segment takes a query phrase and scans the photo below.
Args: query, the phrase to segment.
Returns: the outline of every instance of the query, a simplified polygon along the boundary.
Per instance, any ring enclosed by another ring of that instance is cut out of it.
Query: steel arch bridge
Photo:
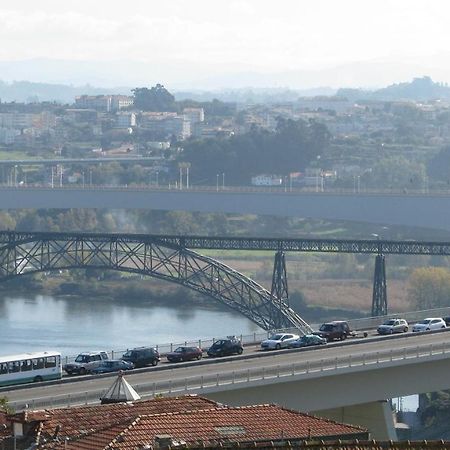
[[[206,295],[239,312],[265,330],[293,327],[298,328],[301,333],[311,332],[309,325],[289,307],[284,254],[278,252],[274,272],[274,280],[271,292],[249,278],[218,261],[187,248],[182,241],[166,241],[163,236],[139,235],[112,235],[69,233],[0,232],[0,281],[33,273],[66,269],[83,269],[88,268],[109,269],[147,275],[179,284]]]

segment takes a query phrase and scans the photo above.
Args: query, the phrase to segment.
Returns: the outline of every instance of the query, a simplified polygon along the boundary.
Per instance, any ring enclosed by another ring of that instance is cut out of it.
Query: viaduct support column
[[[375,262],[374,281],[373,287],[372,310],[372,317],[378,316],[387,315],[387,285],[386,281],[385,260],[385,256],[381,253],[376,256]]]
[[[274,268],[273,273],[271,291],[271,296],[274,302],[279,306],[281,311],[281,304],[283,302],[289,306],[289,298],[286,267],[285,256],[284,251],[280,250],[275,254]],[[275,323],[281,324],[277,328],[281,327],[282,321],[281,312],[278,318],[276,318]]]
[[[314,411],[315,415],[344,423],[356,425],[366,428],[370,431],[372,439],[381,440],[397,440],[394,417],[389,401],[377,401],[369,403],[326,410]]]

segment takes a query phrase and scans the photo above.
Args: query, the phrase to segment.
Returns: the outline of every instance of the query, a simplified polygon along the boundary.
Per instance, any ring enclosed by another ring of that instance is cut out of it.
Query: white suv
[[[72,363],[65,364],[63,368],[67,373],[69,375],[77,374],[84,375],[88,373],[93,369],[99,367],[102,363],[104,361],[108,359],[108,354],[102,350],[97,352],[90,352],[80,353],[76,358],[74,362]]]
[[[414,332],[418,332],[434,330],[446,328],[446,324],[444,320],[441,318],[427,318],[423,320],[422,320],[415,324],[412,330]]]

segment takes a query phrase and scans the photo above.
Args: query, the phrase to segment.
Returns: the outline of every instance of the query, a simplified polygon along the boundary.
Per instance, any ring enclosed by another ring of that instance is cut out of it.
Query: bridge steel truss
[[[244,315],[265,330],[295,327],[304,334],[311,331],[309,325],[286,304],[287,297],[275,297],[276,293],[270,292],[256,282],[218,261],[195,252],[179,244],[165,242],[154,236],[129,237],[55,233],[19,233],[8,232],[0,234],[0,281],[27,274],[56,270],[82,268],[111,269],[148,275],[180,284],[213,298]],[[284,254],[281,265],[285,272]]]
[[[265,330],[295,326],[303,333],[311,331],[308,324],[289,307],[288,289],[285,258],[285,252],[363,253],[376,255],[372,307],[372,315],[382,315],[387,313],[387,296],[385,262],[385,254],[450,256],[450,242],[387,241],[383,240],[290,239],[147,235],[113,234],[18,232],[0,231],[0,281],[29,273],[76,268],[87,268],[110,269],[143,274],[177,283],[209,296],[241,313]],[[271,250],[275,252],[275,261],[270,292],[256,282],[214,259],[197,253],[193,249],[236,250]]]

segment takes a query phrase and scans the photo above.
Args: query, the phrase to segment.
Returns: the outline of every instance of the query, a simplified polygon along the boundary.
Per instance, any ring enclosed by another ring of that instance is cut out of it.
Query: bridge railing
[[[352,319],[348,320],[351,329],[356,331],[363,330],[368,330],[377,328],[382,323],[386,320],[392,318],[401,318],[407,320],[410,325],[415,322],[428,317],[446,317],[450,316],[450,307],[442,307],[444,308],[439,308],[416,311],[410,312],[389,314],[385,316],[370,317],[366,318]]]
[[[357,331],[375,329],[388,318],[404,318],[410,323],[429,317],[445,317],[450,316],[450,306],[444,308],[432,309],[402,313],[397,313],[384,316],[361,318],[348,320],[351,329]],[[205,339],[187,340],[178,342],[148,345],[157,349],[163,358],[168,353],[180,346],[197,346],[205,351],[218,339],[216,338],[203,338]],[[299,333],[294,327],[288,329],[276,330],[272,332],[264,331],[255,331],[254,333],[237,335],[244,346],[258,345],[265,339],[276,332],[282,332]],[[129,348],[106,351],[111,359],[119,359]],[[63,364],[69,363],[74,361],[77,355],[68,355],[63,357]],[[320,324],[311,324],[312,329],[315,330],[319,328]]]
[[[448,358],[450,351],[450,342],[446,341],[435,344],[425,344],[416,346],[402,347],[394,349],[351,354],[340,357],[298,361],[287,364],[249,368],[245,370],[222,372],[178,379],[137,384],[133,386],[142,398],[151,398],[160,395],[179,395],[205,392],[235,385],[239,387],[244,387],[246,383],[261,382],[272,382],[278,380],[289,381],[289,378],[300,377],[307,378],[334,374],[339,371],[362,370],[369,368],[383,367],[433,358]],[[105,394],[106,390],[95,390],[71,394],[38,398],[33,398],[30,403],[20,402],[9,402],[9,406],[17,412],[26,408],[35,409],[84,405],[95,403]]]

